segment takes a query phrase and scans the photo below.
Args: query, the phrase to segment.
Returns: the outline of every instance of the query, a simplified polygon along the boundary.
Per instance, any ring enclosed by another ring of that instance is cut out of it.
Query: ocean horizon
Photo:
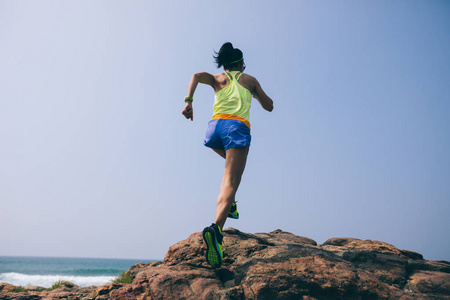
[[[116,278],[122,271],[126,271],[135,264],[141,262],[146,263],[157,260],[143,259],[121,259],[99,258],[81,258],[59,257],[43,257],[21,256],[0,256],[0,283],[6,283],[18,286],[23,286],[32,285],[47,288],[51,287],[54,283],[60,280],[65,280],[82,287],[89,286],[99,286],[110,282]]]

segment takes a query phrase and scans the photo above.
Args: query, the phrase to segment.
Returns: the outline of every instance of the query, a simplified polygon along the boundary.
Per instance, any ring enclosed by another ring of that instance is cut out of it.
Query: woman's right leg
[[[236,148],[231,148],[226,151],[225,164],[225,169],[220,191],[217,201],[216,216],[215,224],[219,226],[222,230],[226,220],[232,204],[235,200],[235,196],[241,180],[242,175],[244,171],[248,155],[249,147],[240,147]]]
[[[212,148],[212,150],[216,152],[218,154],[223,158],[225,159],[226,158],[225,151],[226,150],[220,149],[216,149]]]

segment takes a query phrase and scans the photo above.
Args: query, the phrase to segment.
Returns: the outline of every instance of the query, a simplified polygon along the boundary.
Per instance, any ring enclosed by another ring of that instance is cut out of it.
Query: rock
[[[17,289],[17,287],[13,285],[6,283],[0,283],[0,292],[6,293],[11,291],[15,289]]]
[[[422,254],[417,253],[412,251],[406,250],[400,250],[403,255],[411,259],[416,260],[422,260],[423,258]]]
[[[71,289],[78,288],[79,286],[71,282],[63,280],[61,280],[60,283],[61,287],[67,289]]]
[[[249,234],[233,229],[224,230],[224,263],[222,268],[213,271],[207,264],[204,257],[205,250],[201,234],[196,232],[186,240],[178,242],[170,248],[163,262],[137,266],[133,271],[136,277],[132,284],[111,293],[111,299],[131,298],[139,295],[154,299],[296,299],[365,299],[435,299],[436,295],[442,298],[449,297],[450,291],[441,277],[436,277],[433,292],[408,281],[418,270],[439,268],[444,271],[448,264],[443,263],[438,267],[439,263],[422,260],[422,256],[411,251],[402,250],[383,242],[345,238],[331,239],[319,246],[313,240],[301,237],[279,230],[269,233]],[[430,274],[426,274],[427,278],[432,278]]]
[[[429,295],[438,298],[442,295],[449,295],[450,287],[450,274],[448,273],[437,272],[427,271],[419,271],[411,276],[408,281],[407,285],[410,290],[416,293],[428,294]]]
[[[231,228],[224,231],[224,259],[222,267],[218,269],[212,269],[205,261],[205,247],[201,233],[196,233],[170,247],[163,262],[140,263],[131,267],[127,273],[135,278],[131,284],[110,283],[101,287],[80,288],[75,286],[53,291],[14,293],[12,288],[6,285],[0,285],[0,299],[83,299],[88,300],[113,299],[450,299],[450,263],[443,261],[432,261],[424,260],[421,254],[406,250],[401,250],[389,244],[377,241],[348,238],[333,238],[320,245],[310,239],[279,230],[268,233],[247,234]]]
[[[61,287],[53,290],[44,289],[43,287],[33,286],[18,287],[8,284],[0,283],[0,299],[5,300],[35,300],[41,299],[45,300],[56,299],[64,299],[71,300],[80,299],[88,294],[96,288],[94,287],[79,287],[71,282],[65,281],[61,281]]]
[[[119,288],[123,286],[123,284],[115,283],[110,283],[105,285],[104,285],[95,289],[95,290],[91,292],[87,295],[86,299],[98,299],[96,300],[103,299],[108,299],[111,292],[112,291]]]
[[[28,285],[23,287],[25,288],[23,289],[30,291],[41,291],[45,289],[46,288],[38,286],[32,285]]]

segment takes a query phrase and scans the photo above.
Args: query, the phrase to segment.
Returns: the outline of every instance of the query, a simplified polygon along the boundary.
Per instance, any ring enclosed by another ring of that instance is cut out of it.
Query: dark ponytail
[[[215,52],[216,56],[214,56],[215,61],[217,64],[218,69],[222,66],[226,69],[228,69],[237,65],[243,60],[243,55],[242,51],[236,48],[233,48],[233,46],[230,42],[226,42],[228,43],[223,44],[219,51],[220,52]]]

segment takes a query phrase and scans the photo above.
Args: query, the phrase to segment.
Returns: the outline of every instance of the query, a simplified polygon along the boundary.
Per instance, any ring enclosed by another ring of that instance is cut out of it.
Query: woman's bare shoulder
[[[239,83],[249,90],[251,92],[253,92],[256,86],[257,82],[256,78],[244,72],[240,78]]]
[[[220,73],[212,75],[217,79],[223,78],[227,78],[226,74],[224,73]]]
[[[216,82],[217,82],[222,85],[222,84],[226,84],[228,80],[228,78],[226,74],[224,73],[218,73],[220,74],[216,74],[214,75]]]

